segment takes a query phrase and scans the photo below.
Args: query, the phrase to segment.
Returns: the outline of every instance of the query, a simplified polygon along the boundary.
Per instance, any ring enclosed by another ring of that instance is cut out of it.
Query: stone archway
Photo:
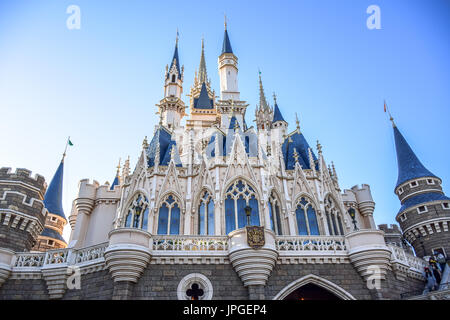
[[[337,285],[328,280],[315,275],[310,274],[295,281],[289,284],[280,291],[273,299],[276,300],[356,300],[352,295]]]

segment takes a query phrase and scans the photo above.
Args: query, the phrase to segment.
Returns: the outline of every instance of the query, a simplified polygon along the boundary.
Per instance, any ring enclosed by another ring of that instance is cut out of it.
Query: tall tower
[[[198,73],[196,72],[193,85],[190,92],[190,119],[187,121],[186,128],[199,127],[206,128],[210,127],[215,123],[219,123],[220,119],[215,108],[215,92],[211,88],[211,84],[207,77],[207,73],[204,50],[204,41],[202,38],[202,46],[200,62]]]
[[[223,41],[222,52],[218,59],[219,74],[220,80],[221,100],[225,100],[232,99],[237,101],[240,100],[240,95],[238,87],[238,58],[234,54],[231,45],[227,30],[227,26],[225,21],[224,41]]]
[[[44,230],[42,232],[38,237],[37,242],[33,249],[39,251],[45,251],[55,249],[66,248],[67,244],[62,235],[64,227],[67,223],[62,204],[63,181],[64,161],[64,156],[59,165],[55,174],[52,179],[44,197],[44,204],[48,211],[45,222]]]
[[[180,62],[178,52],[178,32],[177,34],[176,43],[173,57],[171,62],[170,67],[166,66],[164,90],[164,97],[157,106],[158,108],[158,112],[161,118],[162,124],[171,129],[179,127],[181,119],[185,116],[185,105],[181,98],[183,90],[183,80],[184,66],[180,68]]]
[[[221,127],[225,130],[230,126],[230,122],[233,116],[236,118],[241,128],[246,127],[244,121],[246,109],[248,105],[243,101],[240,100],[240,93],[238,87],[238,58],[234,55],[227,30],[227,25],[225,20],[225,26],[224,37],[221,54],[218,59],[218,65],[220,81],[220,99],[216,104],[217,111],[221,116]]]
[[[431,255],[433,251],[440,250],[449,255],[450,253],[450,199],[444,193],[441,186],[442,180],[431,172],[422,164],[409,145],[392,120],[396,148],[398,167],[398,180],[395,188],[395,192],[401,202],[401,207],[396,216],[396,220],[400,225],[406,239],[411,243],[415,250],[416,254],[420,257]]]

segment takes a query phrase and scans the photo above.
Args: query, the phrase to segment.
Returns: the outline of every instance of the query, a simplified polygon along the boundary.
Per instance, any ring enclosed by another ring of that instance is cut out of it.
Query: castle
[[[426,262],[423,258],[438,250],[449,254],[450,199],[443,194],[440,179],[424,167],[393,122],[399,174],[395,191],[402,205],[395,218],[401,227],[383,225],[377,228],[373,216],[375,205],[368,184],[341,191],[335,166],[328,165],[318,141],[315,150],[311,148],[297,121],[295,130],[290,133],[275,96],[272,107],[266,98],[260,73],[259,80],[259,103],[255,113],[256,128],[247,125],[245,119],[248,104],[241,96],[238,84],[238,59],[232,48],[226,25],[222,50],[218,58],[221,96],[217,98],[207,75],[203,40],[199,67],[189,94],[189,119],[182,99],[184,68],[180,63],[177,38],[173,57],[164,75],[164,95],[157,106],[160,119],[151,140],[144,139],[140,156],[133,171],[128,159],[111,184],[100,185],[97,181],[81,180],[68,220],[62,208],[62,189],[64,157],[48,187],[42,176],[31,177],[31,172],[23,169],[0,168],[0,299],[240,299],[244,300],[285,299],[402,299],[412,292],[422,292],[425,283],[422,273]],[[68,243],[61,236],[63,227],[68,221],[72,231]],[[435,294],[440,299],[449,298],[448,290]]]

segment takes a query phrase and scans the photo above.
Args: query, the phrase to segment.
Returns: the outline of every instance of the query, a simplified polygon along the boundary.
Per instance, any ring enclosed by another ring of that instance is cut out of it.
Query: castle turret
[[[182,118],[185,116],[185,107],[184,102],[180,99],[183,91],[183,80],[184,66],[180,68],[179,56],[178,53],[178,32],[177,34],[176,43],[174,53],[170,67],[166,67],[164,90],[164,97],[157,106],[159,108],[158,112],[161,118],[162,123],[169,128],[173,129],[178,127]]]
[[[398,168],[398,180],[395,188],[395,192],[401,202],[401,207],[395,218],[400,225],[406,239],[411,243],[417,255],[421,257],[430,255],[436,250],[440,250],[447,253],[450,252],[450,235],[449,231],[450,215],[450,198],[445,195],[441,186],[442,180],[432,173],[422,164],[392,120],[396,148]]]
[[[268,104],[265,95],[261,77],[261,72],[259,75],[259,97],[260,102],[255,111],[255,117],[257,125],[257,129],[260,131],[265,130],[270,130],[273,117],[274,114],[273,111]]]
[[[226,22],[225,27],[223,43],[222,50],[221,54],[218,59],[220,80],[221,100],[226,100],[231,99],[236,100],[240,100],[240,95],[238,87],[238,59],[233,52],[227,30]]]
[[[66,248],[67,244],[62,235],[64,227],[68,222],[65,216],[62,204],[63,183],[64,157],[60,163],[55,174],[52,179],[45,195],[44,199],[44,203],[48,213],[45,222],[45,228],[39,236],[36,244],[33,249],[39,251],[45,251],[55,249]]]

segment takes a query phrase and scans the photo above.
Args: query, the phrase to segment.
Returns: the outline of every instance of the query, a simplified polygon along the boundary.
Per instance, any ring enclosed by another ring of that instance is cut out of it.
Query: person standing
[[[428,293],[430,291],[434,291],[436,287],[436,278],[435,280],[433,273],[428,269],[430,268],[426,267],[424,269],[424,276],[427,282],[424,290],[423,293],[424,294]]]

